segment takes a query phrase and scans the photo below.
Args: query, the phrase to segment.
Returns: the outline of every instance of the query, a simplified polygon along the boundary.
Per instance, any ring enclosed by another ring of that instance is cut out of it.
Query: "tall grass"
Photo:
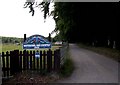
[[[72,73],[74,69],[74,65],[69,53],[69,51],[68,51],[65,57],[66,57],[64,63],[61,67],[60,72],[60,76],[63,77],[69,77]],[[68,48],[68,50],[69,50],[69,49]]]

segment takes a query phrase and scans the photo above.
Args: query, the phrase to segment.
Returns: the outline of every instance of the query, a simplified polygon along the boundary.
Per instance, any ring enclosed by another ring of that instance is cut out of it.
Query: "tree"
[[[55,3],[54,18],[56,22],[56,30],[59,30],[61,35],[67,40],[70,42],[82,42],[87,44],[92,45],[93,43],[97,45],[95,46],[107,46],[108,44],[108,40],[110,40],[110,46],[112,49],[114,40],[117,44],[119,42],[117,37],[118,37],[117,17],[118,13],[119,4],[117,3]],[[116,47],[119,45],[115,44],[117,45]]]
[[[55,7],[54,11],[50,14],[54,16],[53,17],[56,23],[56,27],[54,31],[56,32],[59,31],[59,36],[63,39],[70,42],[80,42],[91,45],[98,46],[103,46],[108,47],[108,41],[110,41],[110,46],[112,49],[115,41],[116,45],[115,43],[117,49],[120,49],[120,40],[118,36],[118,23],[117,21],[119,13],[120,6],[119,3],[71,3],[59,2],[55,2],[54,8]],[[44,13],[44,18],[46,18],[46,15],[49,14],[49,2],[43,2],[39,5],[42,5]]]
[[[41,7],[43,12],[44,12],[44,18],[46,19],[47,16],[47,14],[49,15],[49,5],[50,5],[50,2],[51,0],[49,2],[47,1],[45,2],[44,1],[38,4],[35,4],[35,2],[33,2],[31,1],[31,2],[25,2],[25,4],[24,4],[24,8],[29,8],[30,10],[29,13],[32,13],[32,16],[34,16],[35,11],[33,6],[35,5],[35,7]],[[36,3],[38,3],[36,2]]]

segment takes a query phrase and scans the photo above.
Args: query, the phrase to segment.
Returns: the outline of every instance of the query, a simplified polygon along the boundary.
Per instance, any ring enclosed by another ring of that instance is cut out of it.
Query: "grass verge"
[[[72,73],[74,69],[74,65],[72,59],[70,57],[69,50],[66,55],[66,58],[63,65],[61,66],[60,73],[60,77],[69,77]]]
[[[87,49],[95,52],[106,56],[107,57],[114,59],[115,61],[119,61],[118,60],[120,56],[120,51],[115,49],[108,48],[102,47],[95,47],[82,44],[78,44],[79,47]]]

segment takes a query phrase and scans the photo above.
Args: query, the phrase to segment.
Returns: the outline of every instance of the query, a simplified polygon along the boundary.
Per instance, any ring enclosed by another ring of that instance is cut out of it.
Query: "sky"
[[[55,22],[52,17],[52,16],[47,18],[45,23],[44,24],[43,12],[41,12],[40,8],[35,8],[35,14],[34,16],[30,16],[33,14],[29,13],[29,8],[23,8],[24,4],[26,0],[1,0],[0,5],[0,12],[1,10],[0,15],[0,36],[15,37],[23,38],[25,33],[27,36],[28,37],[32,35],[37,34],[42,35],[46,37],[55,29]],[[50,7],[51,11],[53,9],[52,4],[53,6],[53,2]],[[52,37],[56,35],[54,34],[53,34]]]

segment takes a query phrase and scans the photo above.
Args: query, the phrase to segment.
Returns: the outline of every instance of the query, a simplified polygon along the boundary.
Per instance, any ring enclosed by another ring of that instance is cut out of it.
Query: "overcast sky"
[[[27,34],[27,38],[28,37],[35,34],[39,34],[44,36],[47,37],[51,31],[53,31],[55,27],[55,23],[53,19],[52,18],[52,17],[47,18],[45,24],[44,22],[43,13],[38,9],[40,8],[35,8],[35,15],[33,16],[32,17],[30,12],[29,14],[29,10],[28,8],[26,9],[23,8],[24,2],[27,0],[1,0],[0,3],[0,36],[17,37],[21,37],[23,38],[25,33]]]

